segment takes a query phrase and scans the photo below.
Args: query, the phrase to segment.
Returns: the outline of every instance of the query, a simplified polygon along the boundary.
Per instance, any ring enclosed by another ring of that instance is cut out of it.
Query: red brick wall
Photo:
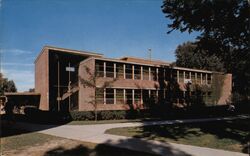
[[[49,87],[48,84],[49,84],[48,81],[48,50],[46,49],[44,49],[45,51],[41,53],[41,54],[38,58],[35,63],[35,92],[36,92],[41,94],[40,105],[39,103],[39,108],[43,110],[47,110],[49,109],[49,105],[48,100],[49,102],[48,95],[49,95],[48,88]]]
[[[218,100],[218,104],[221,105],[226,104],[231,101],[232,84],[232,74],[226,74],[223,76],[225,76],[223,85],[222,89],[222,93],[220,99]]]

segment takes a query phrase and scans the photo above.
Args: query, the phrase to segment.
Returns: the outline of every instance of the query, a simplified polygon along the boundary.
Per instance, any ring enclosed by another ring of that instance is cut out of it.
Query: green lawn
[[[240,152],[247,153],[248,149],[247,144],[248,141],[250,144],[250,122],[248,118],[243,120],[225,121],[209,122],[203,123],[181,124],[158,126],[133,127],[129,128],[118,128],[107,130],[106,133],[113,134],[117,135],[130,136],[138,138],[143,138],[161,141],[164,142],[171,142],[191,145],[207,147],[227,150]]]
[[[0,155],[14,155],[18,154],[23,155],[35,155],[33,156],[42,155],[60,155],[75,156],[79,155],[84,156],[108,156],[112,155],[129,156],[157,156],[150,154],[141,152],[137,152],[129,150],[113,147],[105,145],[99,145],[91,143],[78,141],[67,139],[62,138],[49,135],[33,132],[30,133],[22,131],[23,134],[18,130],[11,129],[10,131],[17,131],[17,135],[15,135],[12,132],[11,135],[6,137],[1,136],[1,144]]]

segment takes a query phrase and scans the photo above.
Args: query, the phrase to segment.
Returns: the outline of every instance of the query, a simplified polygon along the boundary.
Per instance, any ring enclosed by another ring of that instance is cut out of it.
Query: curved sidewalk
[[[158,141],[142,139],[122,136],[113,135],[109,134],[105,134],[105,131],[112,128],[129,127],[145,126],[158,125],[163,125],[179,123],[205,122],[210,121],[230,120],[239,119],[245,119],[250,118],[249,116],[239,116],[235,117],[218,118],[200,119],[175,120],[159,121],[150,121],[144,122],[124,123],[105,124],[87,125],[64,125],[60,126],[50,125],[43,125],[24,123],[16,123],[15,126],[17,128],[24,129],[32,131],[37,131],[41,133],[52,135],[65,138],[82,141],[95,143],[100,144],[106,144],[122,148],[126,148],[132,150],[147,152],[167,156],[203,156],[223,156],[221,155],[230,156],[247,156],[247,154],[222,150],[208,148],[195,146],[172,143],[165,143]]]

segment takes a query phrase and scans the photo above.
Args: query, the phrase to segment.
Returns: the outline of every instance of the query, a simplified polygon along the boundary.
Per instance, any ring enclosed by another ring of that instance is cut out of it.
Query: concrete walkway
[[[204,122],[211,121],[226,120],[243,119],[250,118],[249,116],[236,116],[238,117],[222,118],[198,119],[179,120],[159,121],[138,122],[130,123],[119,123],[107,124],[85,125],[64,125],[60,126],[50,125],[41,125],[25,123],[16,123],[15,126],[17,128],[40,132],[41,133],[52,135],[65,138],[82,141],[100,144],[106,144],[118,147],[125,148],[132,150],[140,151],[167,156],[213,156],[247,156],[247,154],[240,153],[227,151],[195,146],[178,144],[174,143],[165,143],[158,141],[148,140],[129,137],[113,135],[109,134],[105,134],[105,131],[112,128],[129,127],[145,126],[158,125],[164,125],[178,123]]]

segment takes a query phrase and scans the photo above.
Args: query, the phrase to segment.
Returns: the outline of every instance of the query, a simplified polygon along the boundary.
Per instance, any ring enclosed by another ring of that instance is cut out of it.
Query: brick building
[[[45,46],[35,61],[35,92],[41,94],[40,105],[40,109],[47,110],[73,110],[86,111],[95,109],[93,103],[97,104],[98,110],[121,110],[128,109],[132,106],[134,108],[149,108],[150,104],[164,103],[170,103],[177,107],[183,107],[197,103],[202,103],[208,105],[219,105],[226,104],[230,99],[232,83],[232,75],[217,72],[202,70],[184,68],[173,66],[166,62],[130,57],[125,57],[118,59],[105,58],[102,54]]]

